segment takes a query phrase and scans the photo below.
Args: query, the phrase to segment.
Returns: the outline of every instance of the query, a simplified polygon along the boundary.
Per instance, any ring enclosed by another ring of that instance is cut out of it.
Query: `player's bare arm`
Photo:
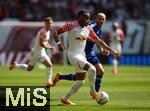
[[[110,52],[106,50],[105,51],[102,47],[101,50],[102,55],[107,56],[111,53]]]
[[[91,41],[91,39],[96,43],[98,47],[103,48],[103,50],[109,51],[109,52],[118,57],[122,56],[121,55],[121,54],[114,50],[110,47],[103,41],[94,35],[96,37],[91,38],[87,38],[90,39]]]
[[[95,43],[100,47],[101,47],[105,50],[109,51],[110,52],[114,55],[118,57],[122,56],[121,55],[121,54],[114,50],[105,43],[105,42],[98,38],[97,38],[93,40],[95,41]]]
[[[44,37],[40,38],[40,42],[39,40],[40,44],[39,42],[40,46],[41,46],[52,51],[53,55],[54,53],[55,55],[56,51],[55,47],[51,46],[45,38],[46,37]]]

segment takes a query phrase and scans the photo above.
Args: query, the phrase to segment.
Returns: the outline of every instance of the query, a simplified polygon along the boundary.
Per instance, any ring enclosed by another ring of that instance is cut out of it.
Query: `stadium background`
[[[39,28],[43,25],[42,21],[44,17],[48,16],[52,16],[55,22],[54,26],[55,24],[54,30],[58,26],[63,24],[67,21],[74,20],[75,14],[81,9],[86,9],[92,14],[92,18],[94,18],[97,12],[104,12],[107,17],[107,21],[102,28],[105,33],[105,42],[109,44],[107,37],[111,30],[111,24],[116,21],[120,23],[124,31],[126,36],[125,41],[123,45],[123,55],[120,60],[120,64],[127,65],[150,65],[150,39],[149,35],[150,31],[150,11],[149,13],[150,8],[150,4],[149,0],[143,0],[145,1],[137,0],[81,0],[83,1],[77,0],[71,0],[73,1],[65,0],[54,0],[56,1],[50,0],[45,1],[43,0],[1,0],[0,3],[0,35],[0,65],[9,65],[12,60],[16,58],[19,63],[24,63],[28,61],[29,53],[34,42],[34,39]],[[57,55],[53,56],[53,62],[57,64],[68,64],[66,57],[66,52],[62,55]],[[98,51],[98,54],[101,59],[102,63],[107,64],[111,64],[112,57],[103,57]],[[61,40],[65,43],[66,47],[67,45],[66,37]],[[66,32],[62,37],[63,36],[67,36]],[[55,45],[51,39],[50,43],[51,41]]]
[[[70,98],[78,105],[73,106],[69,106],[61,105],[60,99],[68,90],[73,82],[69,81],[62,81],[55,86],[57,87],[51,88],[51,97],[50,110],[53,111],[121,111],[150,111],[150,67],[150,36],[149,38],[150,31],[150,0],[0,0],[0,86],[44,86],[45,88],[46,83],[45,70],[41,70],[38,66],[31,72],[23,71],[19,69],[16,69],[12,71],[8,71],[8,66],[4,65],[9,65],[11,61],[15,58],[19,63],[23,63],[27,62],[34,39],[36,34],[39,29],[43,24],[42,19],[47,16],[52,16],[57,26],[64,24],[67,20],[73,20],[75,15],[81,8],[86,9],[92,13],[94,19],[96,12],[102,12],[106,13],[107,21],[103,28],[107,37],[108,32],[109,33],[111,24],[115,21],[119,22],[123,28],[126,33],[126,37],[125,42],[123,48],[123,56],[120,61],[119,74],[115,75],[111,73],[112,69],[112,65],[103,65],[105,70],[105,74],[103,79],[103,83],[101,89],[107,92],[110,96],[110,100],[107,105],[100,106],[94,101],[90,97],[88,92],[89,88],[88,79],[79,92]],[[55,56],[52,59],[54,64],[53,71],[53,77],[58,72],[68,73],[73,72],[73,66],[69,65],[60,65],[63,64],[67,64],[67,60],[65,55],[66,51],[65,50],[64,54]],[[103,57],[101,59],[103,63],[110,64],[111,60],[111,57]],[[67,43],[66,38],[61,40],[65,43],[67,47]],[[67,36],[67,33],[65,33],[61,36]],[[4,110],[2,106],[0,109]],[[105,41],[108,43],[107,39]]]

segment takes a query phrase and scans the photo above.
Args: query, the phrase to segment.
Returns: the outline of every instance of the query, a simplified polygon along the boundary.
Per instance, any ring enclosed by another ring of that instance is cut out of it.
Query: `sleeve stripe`
[[[69,31],[77,25],[77,22],[69,22],[67,23],[63,26],[61,30],[64,32]]]
[[[88,25],[88,30],[89,28],[90,33],[89,37],[93,39],[94,41],[94,39],[98,39],[97,35],[96,34],[90,25],[89,27]]]

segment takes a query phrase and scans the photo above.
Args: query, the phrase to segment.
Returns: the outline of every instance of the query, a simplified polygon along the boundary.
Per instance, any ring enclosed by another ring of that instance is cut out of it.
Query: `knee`
[[[104,70],[101,71],[101,76],[105,75],[104,74]]]
[[[81,86],[86,82],[83,80],[77,80],[76,83],[77,81],[80,86]]]
[[[46,67],[50,67],[51,69],[52,65],[53,64],[46,64]]]
[[[81,81],[85,79],[85,77],[86,73],[76,73],[75,76],[75,80],[81,80]]]
[[[96,73],[96,70],[94,66],[92,64],[88,70],[89,71],[93,73]]]
[[[105,72],[103,69],[101,73],[103,76]]]
[[[51,61],[46,60],[42,62],[46,67],[52,67],[52,65]]]
[[[103,76],[104,74],[104,70],[96,70],[96,74],[100,76]]]

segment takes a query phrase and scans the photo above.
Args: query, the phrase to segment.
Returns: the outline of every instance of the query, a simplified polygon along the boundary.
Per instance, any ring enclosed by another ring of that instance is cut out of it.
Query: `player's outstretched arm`
[[[89,29],[90,33],[89,37],[90,41],[92,38],[93,42],[95,42],[99,48],[103,48],[104,50],[108,51],[114,55],[115,56],[120,57],[121,55],[121,54],[114,50],[110,47],[103,41],[100,39],[99,38],[90,26]]]
[[[44,33],[39,39],[39,43],[41,47],[43,47],[47,49],[51,49],[50,50],[54,47],[49,44],[47,38],[46,40],[46,35]]]
[[[114,50],[105,43],[105,42],[98,38],[95,38],[94,40],[95,42],[98,46],[103,48],[103,49],[108,51],[114,55],[118,57],[122,56],[121,55],[121,54]]]
[[[56,48],[50,45],[47,40],[42,39],[41,41],[40,39],[40,45],[45,48],[51,50],[53,54],[57,53]]]

